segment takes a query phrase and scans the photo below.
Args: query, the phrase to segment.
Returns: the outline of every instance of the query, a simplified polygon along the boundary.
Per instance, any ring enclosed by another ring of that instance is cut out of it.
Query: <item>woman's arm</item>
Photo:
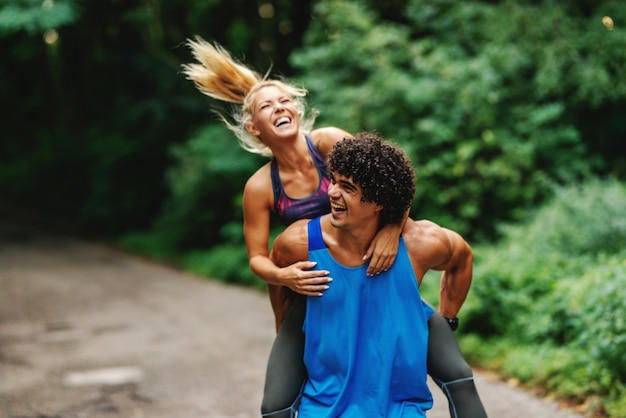
[[[326,159],[330,153],[334,144],[340,141],[344,138],[348,137],[352,138],[354,136],[340,128],[332,127],[325,127],[316,129],[311,132],[311,136],[314,144],[321,154]]]
[[[244,189],[243,201],[244,223],[244,235],[251,271],[269,284],[285,286],[297,293],[310,296],[321,296],[321,292],[327,288],[326,283],[331,281],[326,270],[310,270],[315,267],[315,263],[307,261],[299,261],[280,269],[269,257],[269,237],[272,194],[270,177],[268,172],[269,168],[263,167],[248,180]]]
[[[395,260],[398,249],[400,236],[408,218],[409,210],[407,210],[401,223],[397,224],[389,224],[383,227],[377,234],[372,241],[366,253],[363,258],[363,260],[371,259],[366,274],[372,276],[387,270],[391,267]]]

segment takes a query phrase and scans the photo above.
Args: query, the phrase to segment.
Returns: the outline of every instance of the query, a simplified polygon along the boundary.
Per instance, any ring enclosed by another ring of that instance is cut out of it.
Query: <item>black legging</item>
[[[445,318],[436,311],[428,321],[429,333],[428,345],[427,366],[428,373],[447,397],[451,418],[482,418],[487,416],[475,386],[472,370],[465,360],[461,352],[457,341]]]
[[[261,412],[263,417],[280,418],[293,418],[298,408],[299,401],[307,374],[303,361],[304,353],[304,337],[302,329],[306,308],[306,298],[298,297],[282,325],[273,344],[269,357]],[[487,416],[475,386],[472,371],[464,359],[453,333],[444,317],[435,312],[429,321],[429,332],[427,365],[429,374],[444,393],[448,400],[451,418],[483,418]]]
[[[308,373],[304,364],[304,335],[302,331],[306,308],[306,297],[296,297],[293,305],[282,324],[273,344],[268,361],[263,399],[261,408],[262,416],[276,418],[293,418],[298,408],[301,393]]]

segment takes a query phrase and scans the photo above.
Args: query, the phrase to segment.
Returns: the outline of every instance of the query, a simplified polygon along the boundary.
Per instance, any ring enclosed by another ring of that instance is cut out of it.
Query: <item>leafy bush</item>
[[[376,130],[403,145],[416,165],[419,178],[414,213],[448,226],[473,239],[495,238],[494,221],[517,220],[530,207],[550,196],[552,184],[573,184],[596,170],[605,174],[610,171],[604,160],[589,152],[599,142],[599,148],[613,146],[615,136],[607,137],[606,127],[622,129],[610,116],[588,115],[602,106],[623,109],[625,105],[626,79],[619,77],[618,65],[626,65],[624,29],[607,30],[601,23],[602,15],[623,16],[623,11],[612,2],[597,2],[593,7],[542,1],[488,1],[412,0],[389,7],[398,9],[396,15],[377,13],[381,10],[372,1],[323,0],[316,3],[314,19],[305,35],[303,46],[290,56],[299,78],[311,93],[311,102],[320,109],[320,123],[340,126],[349,131]],[[623,173],[624,163],[618,161],[615,172]]]
[[[615,254],[624,250],[626,239],[626,217],[624,211],[626,200],[626,189],[623,184],[615,180],[600,181],[596,180],[579,185],[557,188],[554,197],[536,213],[531,223],[502,228],[509,242],[515,242],[522,246],[533,245],[529,248],[541,254],[556,253],[574,257],[585,256],[595,256],[601,254]]]
[[[580,285],[571,292],[571,302],[573,310],[577,311],[580,318],[580,328],[572,341],[582,349],[587,350],[592,360],[591,364],[593,368],[610,370],[615,377],[611,383],[626,382],[626,259],[609,258],[599,260],[600,264],[596,266],[580,279]]]
[[[195,135],[186,143],[174,146],[171,151],[175,162],[166,173],[170,194],[153,228],[158,231],[165,231],[174,241],[175,246],[182,250],[190,248],[207,248],[220,243],[244,243],[241,227],[235,231],[222,225],[242,224],[241,198],[245,180],[266,160],[247,152],[240,148],[234,135],[220,123],[214,123],[196,131]]]
[[[127,251],[134,253],[138,253],[158,260],[172,262],[176,261],[179,253],[173,244],[174,240],[168,235],[166,231],[131,231],[118,238],[114,243]]]
[[[0,7],[0,34],[16,32],[24,30],[30,34],[38,34],[43,31],[71,24],[77,20],[78,16],[77,10],[79,6],[73,1],[59,1],[46,3],[42,5],[42,2],[37,0],[23,0],[19,1],[5,2]]]
[[[267,284],[255,276],[248,266],[247,252],[240,245],[224,244],[213,248],[209,251],[193,251],[182,257],[182,265],[185,270],[192,272],[201,276],[214,278],[224,282],[265,289]]]
[[[465,330],[483,336],[489,345],[473,344],[480,363],[496,368],[527,383],[543,386],[559,395],[582,401],[591,396],[599,397],[590,408],[610,412],[611,416],[624,416],[624,404],[621,400],[626,394],[626,286],[626,227],[623,209],[626,205],[626,186],[614,180],[595,180],[581,185],[556,189],[553,199],[530,216],[525,223],[502,227],[504,239],[494,246],[475,246],[476,261],[475,276],[471,291],[462,313]],[[501,356],[493,360],[493,354],[482,355],[481,350],[499,351]]]

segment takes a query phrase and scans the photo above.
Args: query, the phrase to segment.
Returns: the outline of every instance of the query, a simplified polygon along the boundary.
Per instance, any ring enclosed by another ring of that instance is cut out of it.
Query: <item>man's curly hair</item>
[[[363,132],[358,134],[353,138],[345,138],[335,144],[328,158],[328,173],[338,173],[351,179],[354,183],[359,185],[363,193],[363,201],[373,202],[383,206],[380,215],[381,226],[388,224],[396,224],[401,222],[415,195],[415,184],[416,174],[410,161],[402,150],[397,146],[383,139],[376,133]]]

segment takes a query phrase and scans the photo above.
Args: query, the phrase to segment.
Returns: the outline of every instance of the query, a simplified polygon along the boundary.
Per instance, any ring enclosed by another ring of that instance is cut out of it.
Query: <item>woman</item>
[[[215,99],[241,105],[230,117],[220,115],[224,123],[235,133],[244,149],[273,158],[249,178],[244,188],[243,203],[245,240],[251,269],[258,276],[267,282],[278,334],[270,353],[262,411],[263,416],[292,417],[297,409],[297,397],[307,374],[303,364],[303,336],[301,331],[304,314],[304,296],[320,297],[332,282],[327,271],[314,269],[315,264],[305,260],[280,269],[269,258],[270,215],[274,211],[286,225],[298,219],[312,218],[330,211],[327,193],[329,182],[324,162],[334,144],[350,134],[334,126],[312,130],[315,114],[306,117],[303,99],[307,91],[279,80],[268,79],[236,61],[221,47],[197,38],[187,41],[198,63],[183,65],[183,71],[201,92]],[[442,388],[448,397],[452,417],[486,417],[474,385],[471,370],[463,358],[446,319],[434,314],[429,323],[429,373]],[[363,258],[364,262],[371,258],[366,274],[374,275],[389,268],[394,261],[403,224],[387,226],[378,233]]]

